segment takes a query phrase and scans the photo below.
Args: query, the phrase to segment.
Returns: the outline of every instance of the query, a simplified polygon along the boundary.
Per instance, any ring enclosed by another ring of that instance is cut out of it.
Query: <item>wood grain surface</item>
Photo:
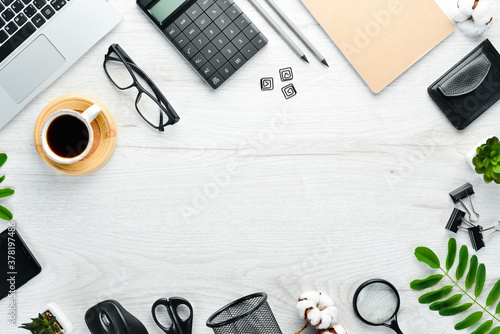
[[[10,156],[1,173],[6,174],[4,184],[15,188],[16,195],[1,202],[13,211],[19,230],[44,268],[41,274],[17,292],[17,325],[27,321],[47,302],[56,302],[73,322],[76,333],[88,333],[84,320],[85,310],[108,298],[116,299],[146,325],[150,333],[161,333],[152,320],[150,309],[155,299],[181,295],[194,305],[194,333],[212,333],[204,324],[209,316],[223,305],[246,294],[261,291],[269,293],[269,302],[284,333],[291,334],[304,325],[295,310],[296,299],[303,291],[316,290],[328,293],[338,305],[340,321],[354,333],[390,333],[386,328],[370,328],[356,319],[352,307],[352,295],[359,284],[372,277],[388,279],[399,289],[402,299],[400,325],[404,333],[452,333],[457,318],[443,318],[416,302],[419,294],[409,289],[409,281],[432,273],[412,256],[416,246],[430,246],[444,258],[448,238],[452,236],[444,227],[454,206],[447,193],[468,181],[475,186],[474,200],[485,227],[500,219],[500,185],[487,185],[467,164],[463,156],[484,137],[500,134],[500,103],[494,106],[462,133],[455,130],[429,97],[426,88],[486,37],[500,48],[500,25],[495,24],[483,37],[471,40],[457,31],[378,95],[374,95],[298,0],[275,0],[327,59],[331,67],[324,66],[300,43],[312,63],[306,64],[295,55],[247,1],[236,1],[269,39],[269,45],[217,91],[212,91],[154,27],[131,0],[113,1],[125,17],[122,23],[0,131],[0,150]],[[76,178],[56,174],[38,158],[33,140],[33,130],[38,114],[51,100],[67,94],[83,94],[99,100],[110,110],[117,124],[118,140],[115,154],[105,166],[94,174]],[[109,82],[101,65],[110,43],[119,43],[161,88],[182,119],[160,134],[144,123],[134,109],[134,91],[121,92]],[[491,287],[500,276],[500,234],[487,240],[487,247],[477,254],[488,269],[486,287]],[[292,67],[298,95],[286,101],[280,90],[279,68]],[[19,333],[24,331],[7,325],[7,300],[0,301],[0,333]],[[260,77],[274,77],[276,89],[269,92],[260,91]],[[437,2],[447,13],[456,1],[441,0]],[[458,233],[458,243],[470,245],[467,233]],[[289,31],[264,1],[260,3]],[[304,334],[316,333],[309,328]]]

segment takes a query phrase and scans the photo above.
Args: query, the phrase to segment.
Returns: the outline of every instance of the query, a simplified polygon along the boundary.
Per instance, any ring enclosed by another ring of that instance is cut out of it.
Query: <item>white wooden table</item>
[[[299,59],[247,1],[236,1],[270,40],[269,45],[217,91],[210,90],[142,14],[133,1],[115,1],[125,20],[0,132],[0,150],[10,156],[2,171],[7,177],[4,184],[14,187],[17,193],[5,203],[13,211],[19,230],[43,266],[42,273],[18,291],[17,325],[25,322],[48,302],[57,302],[74,324],[76,333],[88,333],[83,314],[90,307],[106,299],[116,299],[145,324],[150,333],[161,333],[149,314],[152,303],[160,297],[182,296],[191,301],[195,310],[194,333],[212,333],[204,324],[212,313],[234,299],[258,291],[266,292],[283,333],[293,333],[304,324],[295,311],[296,298],[306,290],[318,290],[332,295],[339,309],[340,320],[354,333],[391,333],[387,328],[369,328],[354,317],[351,300],[356,287],[365,280],[377,277],[389,280],[399,289],[402,299],[400,322],[403,333],[452,333],[456,319],[443,318],[416,302],[419,294],[409,289],[410,280],[432,273],[412,256],[416,246],[427,245],[444,257],[450,233],[443,229],[454,206],[447,193],[468,181],[475,185],[475,203],[485,226],[500,219],[500,186],[485,184],[466,163],[464,154],[486,136],[499,135],[500,103],[493,107],[462,133],[453,128],[427,94],[426,87],[482,41],[468,38],[457,31],[381,93],[375,96],[298,0],[275,0],[325,56],[332,67],[326,68],[307,51],[310,65]],[[33,144],[33,128],[38,114],[47,103],[60,96],[73,93],[84,94],[99,100],[109,108],[118,124],[118,145],[108,165],[90,176],[74,178],[58,175],[40,161]],[[156,82],[182,117],[179,123],[160,134],[147,126],[134,110],[135,92],[120,92],[108,80],[102,68],[104,55],[111,43],[118,43]],[[478,255],[488,268],[488,289],[500,276],[500,236],[495,236]],[[297,96],[287,101],[282,95],[278,70],[292,66]],[[0,301],[0,333],[17,333],[23,331],[6,325],[6,300]],[[259,78],[269,76],[275,78],[275,91],[261,92]],[[500,48],[500,27],[498,23],[485,36]],[[470,245],[466,232],[457,234],[458,243]],[[439,4],[447,11],[454,1],[440,0]]]

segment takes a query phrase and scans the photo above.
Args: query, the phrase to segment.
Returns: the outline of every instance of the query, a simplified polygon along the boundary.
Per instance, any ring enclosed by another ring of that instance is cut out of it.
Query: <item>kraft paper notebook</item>
[[[378,93],[442,41],[454,31],[454,25],[443,12],[434,0],[301,0],[361,76],[374,93]]]

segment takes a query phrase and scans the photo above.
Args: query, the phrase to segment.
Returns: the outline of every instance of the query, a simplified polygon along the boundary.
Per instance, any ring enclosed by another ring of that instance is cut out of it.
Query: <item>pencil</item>
[[[266,0],[269,4],[277,13],[281,18],[289,27],[299,38],[313,53],[324,65],[329,66],[325,58],[321,54],[307,38],[289,18],[278,6],[273,0]]]
[[[264,9],[256,0],[249,0],[256,9],[266,20],[274,29],[288,45],[299,57],[308,63],[309,62],[303,51],[300,50],[300,49],[290,38],[283,30],[271,17]]]

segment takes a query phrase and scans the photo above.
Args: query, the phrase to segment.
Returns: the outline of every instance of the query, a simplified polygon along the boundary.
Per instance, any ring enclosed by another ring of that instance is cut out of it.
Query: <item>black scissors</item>
[[[158,327],[168,334],[192,334],[193,310],[192,306],[186,299],[179,297],[173,297],[169,299],[163,298],[158,300],[153,304],[152,309],[152,315],[154,320]],[[156,308],[161,305],[165,306],[169,317],[172,323],[170,327],[166,327],[161,324],[158,320],[156,314]],[[177,310],[180,305],[186,306],[189,310],[190,313],[187,319],[183,320],[179,315]]]

